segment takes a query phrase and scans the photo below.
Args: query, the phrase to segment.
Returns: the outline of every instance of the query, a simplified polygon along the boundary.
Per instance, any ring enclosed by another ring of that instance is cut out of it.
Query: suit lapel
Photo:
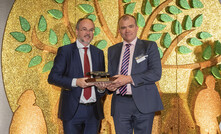
[[[79,70],[80,71],[78,72],[83,72],[82,65],[80,57],[79,51],[77,47],[76,42],[75,42],[72,47],[73,47],[73,53],[72,57],[73,55],[72,59],[75,61],[71,62],[75,64],[73,65],[71,66],[74,67],[74,68]],[[81,76],[79,77],[83,77],[84,75],[85,74],[81,73]]]
[[[123,43],[120,43],[117,47],[116,45],[117,49],[113,50],[116,51],[112,54],[114,54],[114,58],[112,59],[114,59],[111,66],[113,66],[113,70],[114,68],[113,72],[114,74],[118,74],[119,65],[121,53],[122,49]]]
[[[94,48],[90,45],[90,49],[89,49],[91,54],[91,58],[92,62],[91,60],[92,64],[92,71],[96,70],[97,60],[96,60],[98,56],[97,54],[98,54]]]
[[[135,72],[133,71],[136,67],[137,63],[135,58],[141,55],[141,54],[145,54],[145,52],[142,41],[139,39],[137,39],[137,40],[134,52],[132,64],[132,71],[130,72]]]

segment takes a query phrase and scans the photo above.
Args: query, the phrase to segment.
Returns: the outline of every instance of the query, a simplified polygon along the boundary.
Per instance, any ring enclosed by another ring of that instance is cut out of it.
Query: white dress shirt
[[[91,88],[92,92],[91,90],[91,96],[87,101],[85,98],[83,94],[84,93],[84,89],[82,89],[82,91],[80,99],[80,103],[85,103],[83,104],[88,103],[96,102],[96,99],[95,88],[93,85]],[[79,51],[81,61],[82,65],[82,70],[84,70],[84,49],[82,48],[86,47],[77,40],[76,43],[77,47]],[[90,71],[92,71],[92,63],[90,49],[90,43],[87,47],[86,45],[87,48],[88,46],[87,53],[89,60],[90,67]],[[77,87],[76,82],[77,78],[73,78],[72,82],[72,86],[75,87]]]
[[[123,44],[120,58],[119,65],[118,74],[120,74],[121,66],[123,58],[124,52],[125,52],[126,44],[131,44],[130,49],[130,55],[128,69],[128,75],[131,75],[132,65],[133,60],[133,56],[135,48],[135,47],[137,40],[137,36],[133,41],[129,43],[130,42],[123,41]],[[127,91],[126,95],[132,95],[131,84],[127,84]],[[117,89],[116,94],[119,94],[119,89]],[[133,82],[132,83],[133,85]]]

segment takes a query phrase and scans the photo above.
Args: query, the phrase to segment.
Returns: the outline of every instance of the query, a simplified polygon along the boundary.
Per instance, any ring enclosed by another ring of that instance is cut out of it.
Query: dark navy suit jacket
[[[59,48],[56,56],[54,60],[54,65],[50,73],[48,79],[49,84],[53,84],[62,88],[61,91],[59,107],[59,118],[63,120],[69,120],[73,118],[78,107],[82,90],[82,88],[80,87],[72,87],[71,85],[73,77],[74,78],[80,78],[84,77],[79,51],[75,41],[75,43],[64,46]],[[105,69],[104,56],[103,51],[92,45],[90,45],[90,49],[89,49],[91,53],[92,67],[93,71],[105,71]],[[97,109],[98,110],[94,111],[97,118],[97,119],[101,119],[104,117],[103,112],[103,108],[101,104],[100,98],[104,95],[97,92],[97,88],[95,86],[96,97],[97,101],[96,103]]]
[[[161,99],[157,88],[155,84],[155,82],[159,81],[161,77],[162,69],[161,65],[161,61],[157,45],[155,42],[137,39],[133,57],[131,74],[134,84],[135,85],[131,84],[132,94],[133,99],[138,109],[141,113],[148,113],[158,111],[163,109],[163,107]],[[108,50],[108,71],[112,77],[117,74],[118,74],[119,64],[120,57],[123,43],[122,42],[110,47]],[[116,92],[114,92],[112,100],[112,115],[114,115],[115,104],[115,100]],[[137,63],[135,58],[137,57],[141,57],[143,56],[147,57],[146,58],[146,59],[139,63]]]

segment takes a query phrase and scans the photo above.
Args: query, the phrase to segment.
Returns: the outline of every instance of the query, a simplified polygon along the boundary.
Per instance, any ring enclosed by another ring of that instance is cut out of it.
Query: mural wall
[[[114,44],[122,41],[117,29],[118,18],[124,14],[130,14],[136,17],[139,28],[138,37],[142,39],[156,41],[160,52],[163,71],[162,78],[157,84],[165,109],[157,113],[154,119],[153,134],[170,133],[190,134],[207,133],[214,134],[219,131],[219,124],[221,120],[221,102],[220,98],[221,92],[221,45],[220,41],[221,37],[221,5],[219,0],[111,0],[25,0],[16,0],[14,3],[8,18],[4,33],[2,49],[2,73],[5,91],[11,108],[14,113],[10,128],[10,133],[17,133],[22,131],[27,134],[30,130],[37,133],[51,133],[49,134],[63,133],[62,127],[62,123],[57,117],[60,88],[47,83],[47,78],[53,63],[54,58],[57,52],[57,48],[75,41],[76,37],[74,28],[76,23],[79,18],[86,17],[93,20],[96,27],[92,44],[103,50],[106,57],[108,47]],[[111,96],[107,95],[104,102],[105,119],[102,121],[101,134],[114,134],[114,126],[110,111]]]

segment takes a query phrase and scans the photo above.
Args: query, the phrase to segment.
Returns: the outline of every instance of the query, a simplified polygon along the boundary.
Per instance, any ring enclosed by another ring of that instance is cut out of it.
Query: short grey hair
[[[79,26],[81,22],[82,21],[86,19],[90,20],[93,24],[94,24],[92,20],[88,18],[80,18],[77,22],[75,29],[76,28],[78,30],[79,30]]]

